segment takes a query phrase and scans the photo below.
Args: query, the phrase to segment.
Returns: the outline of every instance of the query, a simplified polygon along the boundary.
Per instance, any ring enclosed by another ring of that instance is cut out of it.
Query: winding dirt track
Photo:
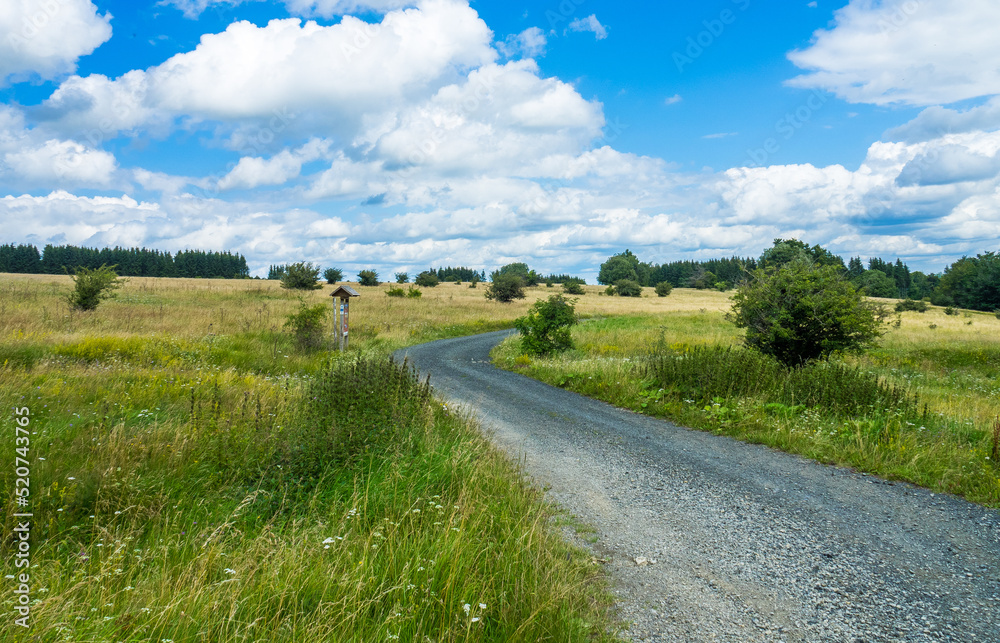
[[[951,497],[849,471],[624,411],[492,366],[488,351],[506,335],[508,331],[428,343],[398,352],[427,374],[439,395],[470,410],[499,445],[524,464],[526,472],[547,488],[550,497],[596,530],[597,542],[589,545],[596,557],[606,560],[622,619],[629,624],[625,637],[638,641],[947,641],[1000,643],[1000,513]]]

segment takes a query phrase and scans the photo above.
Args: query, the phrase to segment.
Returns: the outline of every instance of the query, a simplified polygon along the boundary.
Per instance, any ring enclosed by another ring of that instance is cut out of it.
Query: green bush
[[[656,284],[655,287],[655,291],[658,297],[665,297],[671,294],[673,286],[670,282],[663,281]]]
[[[68,297],[68,302],[72,308],[85,311],[94,310],[101,301],[114,297],[114,291],[121,287],[126,281],[118,277],[114,269],[117,266],[108,266],[104,264],[100,268],[90,269],[81,267],[77,269],[72,277],[74,288]]]
[[[406,296],[406,291],[401,288],[391,288],[386,291],[386,295],[390,297],[399,297],[401,298]]]
[[[339,282],[343,279],[343,271],[340,269],[331,267],[326,269],[323,273],[323,277],[328,284],[335,284]]]
[[[959,315],[959,311],[957,310],[952,306],[947,306],[944,310],[944,314],[947,315],[951,316],[955,316]]]
[[[523,280],[518,276],[511,274],[502,274],[494,273],[493,280],[487,288],[485,294],[486,298],[504,303],[508,303],[516,299],[524,299],[525,297]]]
[[[994,313],[998,320],[999,318],[1000,320],[1000,310],[996,310]]]
[[[405,284],[409,282],[409,277],[408,273],[404,272],[394,273],[395,279],[397,284]]]
[[[410,298],[419,298],[422,296],[422,292],[418,289],[410,286],[406,294]]]
[[[585,291],[583,289],[583,282],[578,279],[571,278],[564,281],[562,285],[564,292],[571,295],[583,295]]]
[[[885,307],[867,299],[847,280],[838,266],[818,266],[803,258],[768,270],[757,269],[732,297],[733,307],[726,317],[738,327],[746,329],[745,345],[777,359],[787,366],[800,366],[840,351],[858,351],[872,344],[884,331],[882,322],[886,315]]]
[[[605,289],[604,294],[608,296],[612,296],[616,294],[615,287],[614,285],[610,285]]]
[[[895,312],[913,311],[922,313],[928,311],[928,306],[926,302],[919,300],[906,299],[895,304]]]
[[[300,305],[298,311],[287,316],[284,327],[291,329],[299,346],[304,349],[315,349],[321,347],[324,343],[324,333],[325,321],[330,310],[328,304],[317,304],[313,306],[307,306],[304,301],[300,301]]]
[[[416,276],[414,282],[417,286],[426,287],[436,287],[440,282],[439,278],[434,272],[428,271],[423,271]]]
[[[358,273],[359,284],[363,286],[377,286],[381,283],[378,280],[378,275],[377,271],[370,269],[366,270],[363,270]]]
[[[572,348],[573,344],[569,328],[577,322],[574,308],[575,300],[567,300],[561,293],[549,297],[547,301],[539,301],[532,305],[527,315],[516,319],[514,324],[521,335],[522,350],[528,354],[543,355]]]
[[[616,294],[623,297],[641,297],[642,292],[642,288],[638,281],[636,281],[629,279],[622,279],[615,282],[614,287]]]
[[[320,289],[321,285],[317,283],[319,276],[320,268],[310,262],[298,262],[286,266],[281,278],[281,287],[286,289],[309,290]]]

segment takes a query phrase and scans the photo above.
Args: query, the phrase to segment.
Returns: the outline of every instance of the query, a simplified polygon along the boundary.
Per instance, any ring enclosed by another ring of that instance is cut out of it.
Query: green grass
[[[31,410],[31,629],[25,631],[8,618],[0,622],[0,641],[67,641],[589,641],[616,640],[605,579],[590,556],[559,538],[559,514],[472,422],[445,409],[413,373],[386,361],[401,336],[385,337],[359,318],[347,356],[299,349],[290,335],[272,328],[298,302],[279,292],[236,292],[230,284],[205,284],[222,290],[213,313],[215,333],[226,318],[233,326],[216,335],[196,312],[213,301],[204,291],[164,288],[151,281],[150,291],[124,292],[144,302],[107,302],[89,317],[46,309],[58,290],[16,283],[26,296],[0,308],[0,328],[9,339],[0,350],[0,399],[9,428],[15,406]],[[446,323],[423,322],[406,329],[407,341],[493,329],[503,322],[451,319]],[[13,497],[14,469],[0,469],[0,495]],[[0,546],[5,568],[13,574],[14,542],[7,537]],[[12,585],[0,598],[0,610],[13,615]],[[9,510],[0,521],[4,533],[12,534],[15,518]],[[185,330],[176,313],[189,310],[194,328]],[[14,453],[13,429],[0,442],[5,452]],[[100,314],[115,332],[101,333]]]
[[[1000,381],[996,365],[1000,356],[1000,338],[959,322],[927,332],[914,313],[873,352],[791,371],[770,359],[740,347],[738,334],[715,312],[682,311],[660,315],[637,315],[590,321],[572,329],[577,349],[551,358],[530,358],[521,354],[518,340],[508,338],[493,354],[498,365],[631,410],[813,458],[955,494],[987,506],[1000,507],[1000,465],[994,453],[994,424],[1000,414]],[[979,316],[975,323],[1000,327],[992,316]]]

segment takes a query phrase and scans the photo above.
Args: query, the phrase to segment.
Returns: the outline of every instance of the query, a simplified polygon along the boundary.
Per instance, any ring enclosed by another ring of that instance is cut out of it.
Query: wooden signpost
[[[360,294],[350,287],[341,285],[330,294],[333,298],[334,312],[334,326],[335,332],[339,337],[339,350],[342,351],[346,350],[348,346],[348,334],[349,302],[350,298],[360,296]]]

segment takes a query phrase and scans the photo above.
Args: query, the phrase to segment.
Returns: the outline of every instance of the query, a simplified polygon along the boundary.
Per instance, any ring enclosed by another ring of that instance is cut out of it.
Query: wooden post
[[[340,352],[348,349],[349,311],[349,304],[350,298],[360,296],[358,293],[348,286],[340,286],[332,293],[334,308],[334,329],[337,336],[337,341]]]

